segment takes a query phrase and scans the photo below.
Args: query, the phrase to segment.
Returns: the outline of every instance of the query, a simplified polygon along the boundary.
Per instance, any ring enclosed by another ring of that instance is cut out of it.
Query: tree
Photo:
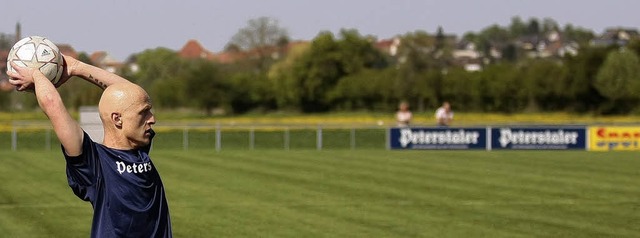
[[[509,27],[509,29],[512,38],[516,38],[525,35],[527,31],[527,26],[525,22],[518,16],[516,16],[511,19],[511,23]]]
[[[328,97],[336,109],[343,110],[394,110],[398,100],[389,88],[393,87],[396,71],[392,68],[388,68],[383,70],[379,69],[365,69],[358,73],[343,77],[333,89],[328,92]]]
[[[298,80],[295,76],[299,74],[294,70],[298,69],[296,65],[303,60],[310,47],[310,44],[300,44],[302,45],[297,45],[291,48],[285,59],[273,64],[268,73],[268,77],[270,90],[273,94],[277,107],[281,109],[285,108],[289,109],[300,108],[300,98],[303,93],[301,88],[299,87]]]
[[[177,77],[180,73],[183,67],[183,63],[176,52],[167,48],[159,47],[160,48],[146,50],[136,56],[137,64],[139,68],[138,72],[134,76],[131,80],[138,84],[144,88],[150,88],[155,81]]]
[[[331,32],[324,32],[318,35],[312,42],[309,48],[293,66],[291,77],[295,84],[301,91],[299,99],[301,109],[305,112],[318,112],[330,110],[332,105],[331,101],[328,94],[338,83],[343,77],[358,73],[364,69],[382,67],[386,65],[385,60],[381,53],[373,47],[372,43],[367,38],[363,37],[355,30],[346,30],[342,29],[337,40]]]
[[[611,51],[607,56],[603,64],[598,71],[594,85],[597,90],[611,102],[615,102],[610,106],[615,106],[619,110],[623,111],[631,109],[622,105],[634,105],[640,98],[640,68],[638,68],[640,61],[639,57],[633,52],[624,47],[619,50]],[[627,102],[625,103],[615,103],[617,102]],[[617,109],[611,108],[615,111]]]
[[[544,18],[542,22],[542,33],[549,33],[553,31],[559,31],[560,29],[559,25],[554,19],[550,18]]]
[[[138,71],[134,73],[126,71],[124,73],[131,78],[128,79],[138,84],[147,90],[150,96],[154,99],[157,106],[173,108],[180,107],[185,101],[184,76],[186,68],[186,62],[181,59],[176,52],[169,49],[160,47],[160,48],[146,50],[135,56],[135,60],[138,66]]]
[[[522,66],[521,70],[517,71],[522,75],[518,78],[523,81],[521,89],[522,94],[526,99],[527,106],[526,110],[531,111],[536,111],[550,109],[558,109],[562,103],[561,96],[560,96],[564,90],[561,84],[557,84],[558,80],[564,77],[564,72],[562,66],[554,61],[542,59],[537,59],[535,60],[531,60]]]
[[[441,86],[440,85],[442,68],[435,56],[437,38],[422,31],[416,31],[418,32],[408,33],[401,37],[401,44],[398,51],[397,77],[395,81],[394,90],[396,97],[403,100],[407,100],[413,104],[421,111],[425,100],[432,102],[440,99]]]
[[[538,36],[541,32],[541,28],[538,19],[534,18],[531,18],[528,23],[527,30],[527,35],[532,36]]]
[[[568,109],[578,112],[597,111],[604,98],[594,86],[595,76],[603,63],[608,53],[612,49],[603,47],[586,47],[581,49],[580,53],[576,56],[572,56],[565,58],[563,65],[565,65],[567,72],[566,76],[558,80],[555,84],[561,84],[564,89],[563,95],[567,100]]]
[[[219,66],[212,62],[201,59],[190,61],[189,68],[186,74],[186,78],[187,83],[185,89],[190,101],[205,111],[208,116],[212,115],[214,109],[228,107],[229,105],[229,94],[230,88],[229,83],[225,80],[225,76],[219,67]]]
[[[268,68],[268,64],[271,59],[272,53],[280,47],[286,45],[288,42],[289,37],[287,32],[284,28],[280,27],[278,20],[268,17],[259,17],[248,21],[246,26],[240,29],[232,38],[228,48],[232,48],[231,46],[239,47],[240,49],[256,54],[257,67],[261,71],[266,71]]]
[[[587,45],[594,37],[594,33],[590,30],[585,29],[581,28],[577,28],[570,24],[565,25],[565,26],[563,30],[563,34],[567,41],[574,41],[578,43],[580,45]]]

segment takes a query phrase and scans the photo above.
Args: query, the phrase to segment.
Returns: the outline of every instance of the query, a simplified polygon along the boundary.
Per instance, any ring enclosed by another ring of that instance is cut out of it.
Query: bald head
[[[98,107],[101,119],[105,128],[105,132],[113,128],[114,119],[114,115],[118,116],[123,114],[137,105],[149,103],[150,100],[148,95],[144,89],[135,84],[126,82],[128,83],[119,83],[111,85],[105,89],[100,99]]]
[[[101,117],[103,120],[109,117],[110,114],[116,112],[121,113],[132,105],[138,102],[148,100],[148,96],[145,90],[139,86],[135,84],[131,83],[118,83],[110,86],[105,89],[103,93],[99,102],[99,110]]]

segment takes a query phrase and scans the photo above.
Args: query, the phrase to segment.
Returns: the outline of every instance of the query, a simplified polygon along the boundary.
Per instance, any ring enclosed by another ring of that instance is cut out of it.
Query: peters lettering
[[[127,164],[123,162],[119,161],[116,162],[117,169],[120,174],[127,173],[132,173],[136,174],[140,173],[144,173],[152,170],[152,166],[150,162],[139,164],[134,163],[132,164]]]

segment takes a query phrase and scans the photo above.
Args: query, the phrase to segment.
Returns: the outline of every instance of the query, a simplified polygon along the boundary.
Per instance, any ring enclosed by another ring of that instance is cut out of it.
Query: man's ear
[[[111,113],[111,120],[117,128],[121,128],[122,126],[122,118],[120,113],[117,113],[113,112],[115,113]]]

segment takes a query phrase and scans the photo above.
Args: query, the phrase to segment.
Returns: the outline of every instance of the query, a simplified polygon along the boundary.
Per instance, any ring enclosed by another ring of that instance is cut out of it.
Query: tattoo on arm
[[[93,77],[94,76],[90,74],[89,77],[90,81],[91,80],[97,85],[103,89],[106,89],[107,85],[103,82],[98,79]]]

